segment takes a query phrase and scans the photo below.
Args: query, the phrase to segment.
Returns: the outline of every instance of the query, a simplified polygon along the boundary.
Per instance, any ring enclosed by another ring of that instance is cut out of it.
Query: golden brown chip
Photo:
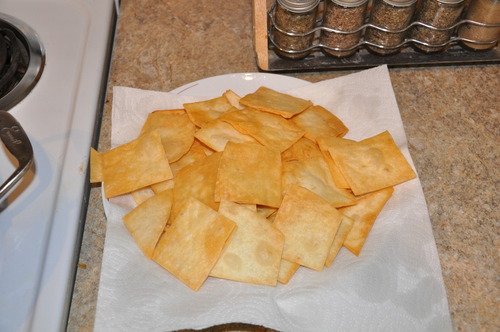
[[[278,230],[263,217],[248,208],[226,200],[222,200],[220,204],[219,213],[236,223],[237,227],[232,237],[231,241],[224,250],[218,261],[210,273],[210,276],[255,284],[268,285],[275,286],[277,282],[283,248],[284,238],[283,234]]]
[[[102,160],[102,156],[99,152],[92,148],[90,150],[90,182],[93,183],[97,183],[102,182],[103,178]]]
[[[401,152],[388,131],[358,142],[347,141],[340,138],[336,139],[333,146],[329,146],[329,150],[331,155],[345,177],[355,195],[361,195],[405,182],[416,177],[416,174],[404,156]]]
[[[196,132],[195,137],[202,142],[214,150],[219,152],[223,151],[228,141],[231,141],[237,143],[250,143],[259,144],[253,137],[241,133],[237,130],[230,124],[220,119],[216,119],[207,123],[201,128]]]
[[[260,87],[253,93],[247,95],[240,99],[240,104],[262,111],[277,114],[285,118],[289,118],[304,111],[304,110],[313,105],[311,101],[299,98],[264,87]]]
[[[286,194],[273,224],[285,235],[285,243],[282,258],[316,270],[321,271],[325,265],[326,259],[341,221],[342,215],[336,208],[314,193],[304,188],[294,185],[289,188]]]
[[[302,137],[304,132],[292,122],[278,115],[268,113],[246,108],[245,109],[229,112],[223,115],[220,119],[230,124],[241,133],[251,136],[259,142],[271,149],[282,152],[288,148]]]
[[[357,256],[360,252],[371,229],[377,217],[384,206],[391,196],[394,190],[392,187],[389,187],[362,197],[358,200],[356,205],[338,209],[340,212],[354,220],[354,224],[352,228],[344,242],[344,246]]]
[[[152,259],[171,273],[196,292],[206,279],[219,258],[229,238],[236,227],[235,223],[210,208],[198,200],[191,198],[186,203],[184,207],[170,227],[167,228],[161,237],[153,254]]]
[[[201,127],[205,124],[219,117],[226,112],[227,112],[233,107],[226,97],[224,95],[219,97],[203,101],[190,103],[186,103],[183,105],[188,115],[191,120],[196,126]]]
[[[281,184],[281,157],[279,152],[268,149],[264,146],[253,144],[247,144],[228,142],[221,158],[216,183],[215,200],[218,201],[225,199],[233,202],[264,205],[274,207],[279,207],[282,199]]]
[[[332,142],[334,136],[320,136],[316,140],[323,156],[329,167],[334,182],[338,188],[347,189],[351,188],[349,184],[340,170],[333,159],[328,149],[329,145],[333,143]]]
[[[196,161],[204,159],[207,155],[206,150],[198,141],[194,141],[190,148],[190,150],[177,161],[170,164],[174,177],[178,172],[179,170],[188,165]]]
[[[305,137],[311,140],[315,141],[317,137],[324,135],[342,137],[348,132],[348,129],[340,119],[323,107],[315,104],[314,106],[310,107],[303,112],[295,116],[291,119],[294,123],[305,131]]]
[[[233,91],[232,90],[228,90],[224,92],[223,96],[226,97],[229,102],[232,106],[240,109],[243,108],[240,103],[240,101],[241,97]]]
[[[103,160],[103,179],[105,195],[108,198],[132,192],[133,191],[163,181],[170,179],[173,177],[161,140],[160,134],[155,131],[142,135],[135,140],[108,151],[102,154]]]
[[[292,145],[286,150],[282,152],[282,162],[289,161],[300,160],[307,159],[313,157],[321,156],[322,153],[316,143],[306,138],[302,137],[296,142]]]
[[[140,248],[148,258],[152,257],[154,249],[164,229],[170,214],[172,202],[172,191],[170,190],[153,196],[143,202],[130,212],[123,217],[123,222]]]
[[[184,110],[168,110],[164,111],[156,111],[149,114],[147,119],[142,128],[141,135],[155,130],[159,132],[169,162],[172,163],[180,159],[190,148],[194,141],[195,125],[193,124]]]
[[[355,204],[356,199],[348,190],[337,188],[332,178],[327,163],[321,155],[320,156],[299,160],[284,162],[282,168],[282,179],[284,193],[292,185],[298,185],[307,189],[317,194],[335,207],[341,207]]]
[[[142,203],[149,198],[150,198],[155,195],[155,192],[150,188],[152,187],[145,187],[131,192],[131,194],[134,200],[138,205]]]
[[[355,221],[351,218],[344,215],[342,217],[341,223],[336,234],[332,245],[329,252],[325,265],[328,267],[331,265],[341,248],[345,240],[353,226],[354,222]]]
[[[266,218],[270,216],[271,214],[275,213],[278,209],[278,208],[266,206],[260,205],[258,205],[256,209],[259,214]]]
[[[152,188],[153,192],[157,194],[161,192],[169,189],[173,189],[174,187],[175,182],[174,179],[172,179],[164,181],[151,185],[151,190]]]
[[[218,211],[219,203],[214,200],[214,196],[215,186],[221,153],[215,153],[201,160],[199,160],[181,169],[176,175],[174,189],[174,201],[172,209],[171,220],[175,220],[175,219],[187,201],[192,197],[196,198],[213,209]]]
[[[293,276],[300,266],[300,264],[294,263],[284,259],[282,259],[281,263],[278,277],[278,281],[283,284],[287,284],[291,278]]]

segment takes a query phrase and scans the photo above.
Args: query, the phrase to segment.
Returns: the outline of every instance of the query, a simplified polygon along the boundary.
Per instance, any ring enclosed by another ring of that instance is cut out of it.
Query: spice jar
[[[290,59],[302,59],[308,55],[310,51],[299,52],[313,45],[314,33],[309,33],[315,26],[318,7],[320,0],[277,0],[274,14],[275,28],[272,35],[275,45],[282,50],[276,50],[277,55]],[[299,34],[303,34],[298,36],[289,35],[286,33]]]
[[[488,49],[494,47],[496,43],[494,42],[500,40],[500,27],[486,27],[470,24],[465,24],[460,27],[459,32],[459,37],[460,37],[480,42],[492,42],[488,44],[481,44],[464,41],[461,42],[470,48],[479,50]],[[466,19],[472,20],[478,22],[488,24],[500,24],[500,0],[475,0],[470,4],[466,14]]]
[[[358,30],[364,23],[368,0],[325,0],[325,7],[322,26],[339,31],[339,32],[322,31],[320,37],[320,43],[324,46],[334,48],[354,48],[351,50],[332,50],[324,48],[325,53],[338,57],[343,57],[351,55],[356,52],[355,45],[359,43],[362,35],[362,30],[350,34],[349,32]]]
[[[445,47],[445,43],[449,41],[453,33],[453,29],[450,29],[459,19],[464,7],[465,0],[423,0],[417,12],[416,20],[429,25],[437,29],[421,26],[415,26],[411,36],[418,41],[431,45],[437,45],[435,46],[428,46],[423,44],[415,43],[415,46],[419,49],[426,52],[435,52],[443,50]]]
[[[370,14],[369,23],[381,28],[391,30],[397,30],[401,32],[393,32],[383,31],[372,27],[366,28],[365,41],[382,46],[378,47],[367,44],[367,48],[379,54],[391,54],[400,51],[396,46],[402,43],[406,34],[405,28],[407,28],[411,21],[414,13],[417,0],[375,0]]]

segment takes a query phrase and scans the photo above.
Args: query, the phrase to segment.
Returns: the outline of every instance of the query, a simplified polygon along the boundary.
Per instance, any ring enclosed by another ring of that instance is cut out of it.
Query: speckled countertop
[[[407,135],[410,150],[423,186],[442,267],[454,329],[458,331],[500,331],[500,264],[499,208],[500,158],[500,65],[481,65],[473,66],[391,69],[390,74]],[[103,121],[100,135],[99,150],[104,151],[110,147],[110,115],[113,85],[121,85],[153,90],[168,91],[192,81],[211,76],[229,73],[258,71],[252,40],[252,4],[250,0],[229,1],[219,0],[186,0],[182,1],[122,0]],[[92,188],[69,318],[68,331],[90,331],[93,327],[106,225],[99,188]],[[286,74],[313,82],[344,75],[348,72],[324,71]]]

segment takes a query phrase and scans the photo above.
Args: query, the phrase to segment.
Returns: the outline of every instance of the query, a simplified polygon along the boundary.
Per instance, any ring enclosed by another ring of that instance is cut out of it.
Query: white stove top
[[[117,9],[114,0],[0,0],[0,12],[22,20],[34,29],[42,41],[46,54],[45,68],[39,81],[30,94],[10,111],[27,133],[34,150],[34,165],[25,178],[0,204],[0,331],[55,331],[64,329],[74,276],[76,255],[79,250],[85,194],[88,157],[96,122],[101,112],[109,61],[109,52]],[[4,181],[14,170],[15,166],[0,143],[0,182]]]

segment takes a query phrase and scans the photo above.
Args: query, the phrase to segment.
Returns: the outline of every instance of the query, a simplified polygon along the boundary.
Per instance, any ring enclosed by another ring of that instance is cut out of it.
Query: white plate
[[[220,95],[227,90],[230,89],[241,96],[256,91],[261,85],[275,90],[284,91],[304,86],[311,83],[306,81],[288,76],[265,73],[235,73],[210,77],[186,84],[170,92],[186,96],[200,96],[215,97]]]

